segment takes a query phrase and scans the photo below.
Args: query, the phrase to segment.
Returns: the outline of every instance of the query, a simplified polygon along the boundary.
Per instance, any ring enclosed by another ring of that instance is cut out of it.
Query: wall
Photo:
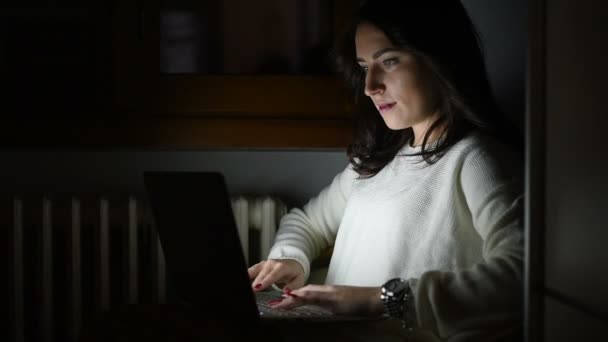
[[[335,175],[347,165],[347,157],[344,151],[276,151],[248,150],[200,151],[140,150],[49,150],[44,151],[4,150],[0,154],[6,161],[0,171],[4,191],[36,191],[41,189],[52,192],[77,191],[110,193],[115,192],[143,192],[141,173],[147,170],[202,171],[221,171],[224,175],[231,194],[275,194],[291,205],[301,205],[331,181]]]
[[[528,13],[526,0],[462,0],[479,32],[481,40],[485,48],[486,66],[495,95],[499,104],[517,126],[523,130],[525,107],[525,75]]]

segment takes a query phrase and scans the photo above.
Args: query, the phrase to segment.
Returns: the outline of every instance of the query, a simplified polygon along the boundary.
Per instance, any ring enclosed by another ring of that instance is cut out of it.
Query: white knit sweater
[[[523,229],[523,201],[520,164],[510,150],[488,138],[473,134],[456,143],[436,164],[428,165],[419,157],[401,156],[421,150],[407,144],[389,164],[371,179],[358,179],[350,165],[333,179],[332,183],[301,209],[293,209],[281,220],[275,243],[268,259],[295,259],[301,263],[308,278],[311,261],[329,246],[335,245],[325,284],[364,286],[380,286],[393,277],[408,279],[413,292],[417,322],[421,328],[431,330],[441,338],[465,336],[471,332],[517,323],[522,307]]]

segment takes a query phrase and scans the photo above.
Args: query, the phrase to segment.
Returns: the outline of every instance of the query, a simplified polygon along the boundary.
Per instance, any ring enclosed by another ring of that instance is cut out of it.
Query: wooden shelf
[[[7,48],[14,52],[7,58],[8,70],[16,70],[5,77],[12,88],[7,94],[3,113],[6,118],[0,119],[0,145],[4,147],[86,147],[170,148],[187,149],[260,148],[284,149],[329,148],[345,148],[351,140],[351,116],[353,105],[341,80],[331,75],[231,75],[159,74],[159,3],[132,0],[107,2],[95,0],[84,5],[62,7],[52,6],[35,6],[35,19],[28,19],[29,12],[15,8],[6,15],[14,23],[21,23],[18,30],[6,39]],[[335,31],[360,3],[352,0],[333,0]]]
[[[226,116],[273,117],[288,117],[330,119],[348,119],[352,110],[352,104],[344,87],[343,82],[332,76],[266,76],[262,75],[254,76],[238,76],[174,75],[162,75],[159,80],[160,86],[160,92],[159,97],[164,113],[184,113],[204,116],[221,114]]]
[[[42,148],[53,147],[86,148],[90,147],[97,148],[123,147],[130,148],[220,149],[227,148],[269,148],[290,149],[325,148],[334,149],[347,147],[351,138],[351,121],[346,119],[330,119],[326,120],[314,119],[278,119],[238,118],[234,119],[204,118],[123,118],[110,117],[102,120],[68,119],[44,120],[12,120],[2,122],[2,136],[0,143],[3,147],[29,147]]]

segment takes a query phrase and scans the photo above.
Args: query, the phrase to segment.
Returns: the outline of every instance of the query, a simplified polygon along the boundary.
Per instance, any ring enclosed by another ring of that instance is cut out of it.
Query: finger
[[[262,269],[255,279],[252,283],[252,288],[253,286],[254,290],[259,291],[263,290],[268,286],[264,286],[262,282],[263,279],[265,278],[268,271]]]
[[[248,273],[250,280],[252,280],[257,277],[258,273],[259,274],[263,267],[265,262],[263,261],[254,265],[248,269]]]
[[[271,307],[278,309],[290,310],[303,305],[317,305],[334,312],[335,307],[333,299],[335,295],[335,290],[332,286],[320,285],[308,285],[301,288],[302,289],[285,291],[283,294],[284,299],[279,302],[275,302]]]
[[[305,300],[302,300],[298,298],[290,297],[289,296],[286,298],[281,299],[283,300],[273,302],[273,303],[269,305],[274,309],[286,310],[290,310],[299,306],[301,306],[307,304]]]
[[[305,301],[306,303],[311,304],[317,305],[325,307],[329,309],[333,309],[335,293],[332,287],[323,285],[308,285],[299,289],[291,291],[287,296],[293,297],[301,301]]]
[[[264,277],[260,279],[261,288],[266,288],[270,286],[275,283],[277,283],[283,281],[286,276],[285,272],[285,268],[280,265],[276,265],[273,269],[270,270],[270,272],[266,273]]]
[[[298,295],[293,293],[293,292],[289,287],[285,286],[282,290],[283,294],[283,297],[287,298],[287,296],[298,298],[301,297]]]
[[[267,262],[265,263],[264,263],[252,284],[252,286],[254,290],[259,291],[263,290],[267,288],[267,284],[266,287],[263,283],[263,279],[269,274],[272,269],[272,266]]]
[[[303,282],[300,277],[299,279],[297,276],[291,279],[285,284],[284,289],[288,289],[292,290],[297,289],[302,287],[303,283]]]
[[[295,290],[294,288],[293,292],[300,292],[321,293],[331,293],[335,292],[335,288],[332,286],[326,285],[322,285],[310,284]]]
[[[301,297],[306,298],[312,301],[312,300],[325,302],[330,301],[336,296],[336,290],[333,286],[323,285],[308,285],[291,291],[290,294]]]

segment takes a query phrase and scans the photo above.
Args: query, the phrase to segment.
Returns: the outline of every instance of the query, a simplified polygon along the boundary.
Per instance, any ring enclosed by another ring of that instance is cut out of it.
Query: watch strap
[[[406,286],[403,292],[395,293],[386,290],[386,284],[382,288],[381,299],[383,303],[386,315],[390,317],[400,319],[402,322],[404,328],[411,332],[416,321],[412,291],[408,281],[401,279],[394,279],[389,281],[401,280]]]

